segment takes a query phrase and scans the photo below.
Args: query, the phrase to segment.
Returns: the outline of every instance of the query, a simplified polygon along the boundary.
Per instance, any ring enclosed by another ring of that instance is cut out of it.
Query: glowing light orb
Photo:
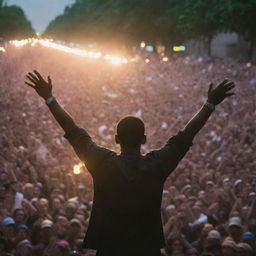
[[[112,65],[120,65],[122,63],[122,59],[121,58],[117,56],[112,56],[114,57],[111,57],[110,61]]]
[[[149,58],[145,59],[145,63],[149,63],[151,61],[148,59]]]
[[[185,51],[186,50],[185,46],[181,45],[182,46],[173,46],[173,51],[177,52],[181,51]]]
[[[102,54],[101,52],[97,52],[94,54],[94,58],[98,59],[101,58]]]
[[[79,175],[81,173],[81,169],[83,165],[84,164],[80,163],[78,164],[73,166],[73,172],[75,175]]]
[[[108,60],[112,57],[109,55],[105,55],[104,58],[106,60]]]
[[[146,44],[143,40],[140,44],[141,49],[142,48],[145,48]]]
[[[123,58],[122,61],[122,63],[127,64],[128,63],[128,59],[127,58]]]
[[[5,48],[4,47],[0,47],[0,52],[6,52]]]
[[[165,62],[166,62],[170,59],[168,57],[164,57],[161,59]]]
[[[150,52],[150,53],[154,51],[154,47],[152,45],[148,45],[145,47],[145,51]]]

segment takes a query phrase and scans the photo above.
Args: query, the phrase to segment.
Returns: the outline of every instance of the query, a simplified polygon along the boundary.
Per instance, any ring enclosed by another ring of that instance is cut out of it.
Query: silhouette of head
[[[145,143],[146,141],[146,136],[144,135],[145,129],[143,121],[141,119],[134,116],[126,116],[118,122],[117,127],[116,143],[126,147],[135,148],[140,147],[140,145]]]

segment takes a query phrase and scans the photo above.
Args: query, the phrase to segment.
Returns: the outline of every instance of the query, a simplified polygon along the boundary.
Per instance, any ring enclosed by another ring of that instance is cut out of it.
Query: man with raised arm
[[[97,250],[97,256],[160,256],[160,249],[165,245],[160,211],[163,187],[165,180],[176,167],[189,149],[195,136],[205,124],[217,105],[221,103],[224,99],[234,94],[231,90],[235,87],[234,83],[227,80],[222,81],[215,89],[210,83],[207,101],[195,115],[177,135],[170,138],[161,150],[156,150],[144,155],[140,154],[141,145],[147,141],[144,132],[144,124],[141,119],[129,115],[118,122],[117,127],[116,143],[120,144],[122,154],[118,155],[114,152],[96,145],[85,130],[77,126],[72,118],[58,103],[52,92],[52,83],[50,77],[46,80],[35,70],[27,75],[29,82],[24,82],[34,89],[45,101],[54,117],[65,132],[65,137],[70,143],[79,157],[85,164],[94,179],[94,201],[88,229],[84,241],[84,248],[89,248]]]

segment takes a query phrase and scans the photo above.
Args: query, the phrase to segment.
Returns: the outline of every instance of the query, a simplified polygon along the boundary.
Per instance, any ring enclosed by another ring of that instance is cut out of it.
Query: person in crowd
[[[241,218],[239,217],[231,217],[229,221],[228,228],[229,237],[236,243],[239,243],[241,240],[243,231],[242,228]]]
[[[41,221],[39,237],[39,242],[35,245],[34,250],[36,254],[36,255],[43,256],[45,250],[50,244],[54,235],[53,230],[53,222],[50,220],[46,220],[48,219]]]

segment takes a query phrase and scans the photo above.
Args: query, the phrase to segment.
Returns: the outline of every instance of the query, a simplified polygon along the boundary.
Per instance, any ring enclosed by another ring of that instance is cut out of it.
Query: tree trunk
[[[211,46],[212,38],[214,38],[210,35],[208,36],[207,37],[207,53],[208,57],[211,57]]]
[[[254,38],[253,36],[250,41],[248,53],[248,59],[251,61],[253,59],[254,49],[254,41],[255,43]]]

